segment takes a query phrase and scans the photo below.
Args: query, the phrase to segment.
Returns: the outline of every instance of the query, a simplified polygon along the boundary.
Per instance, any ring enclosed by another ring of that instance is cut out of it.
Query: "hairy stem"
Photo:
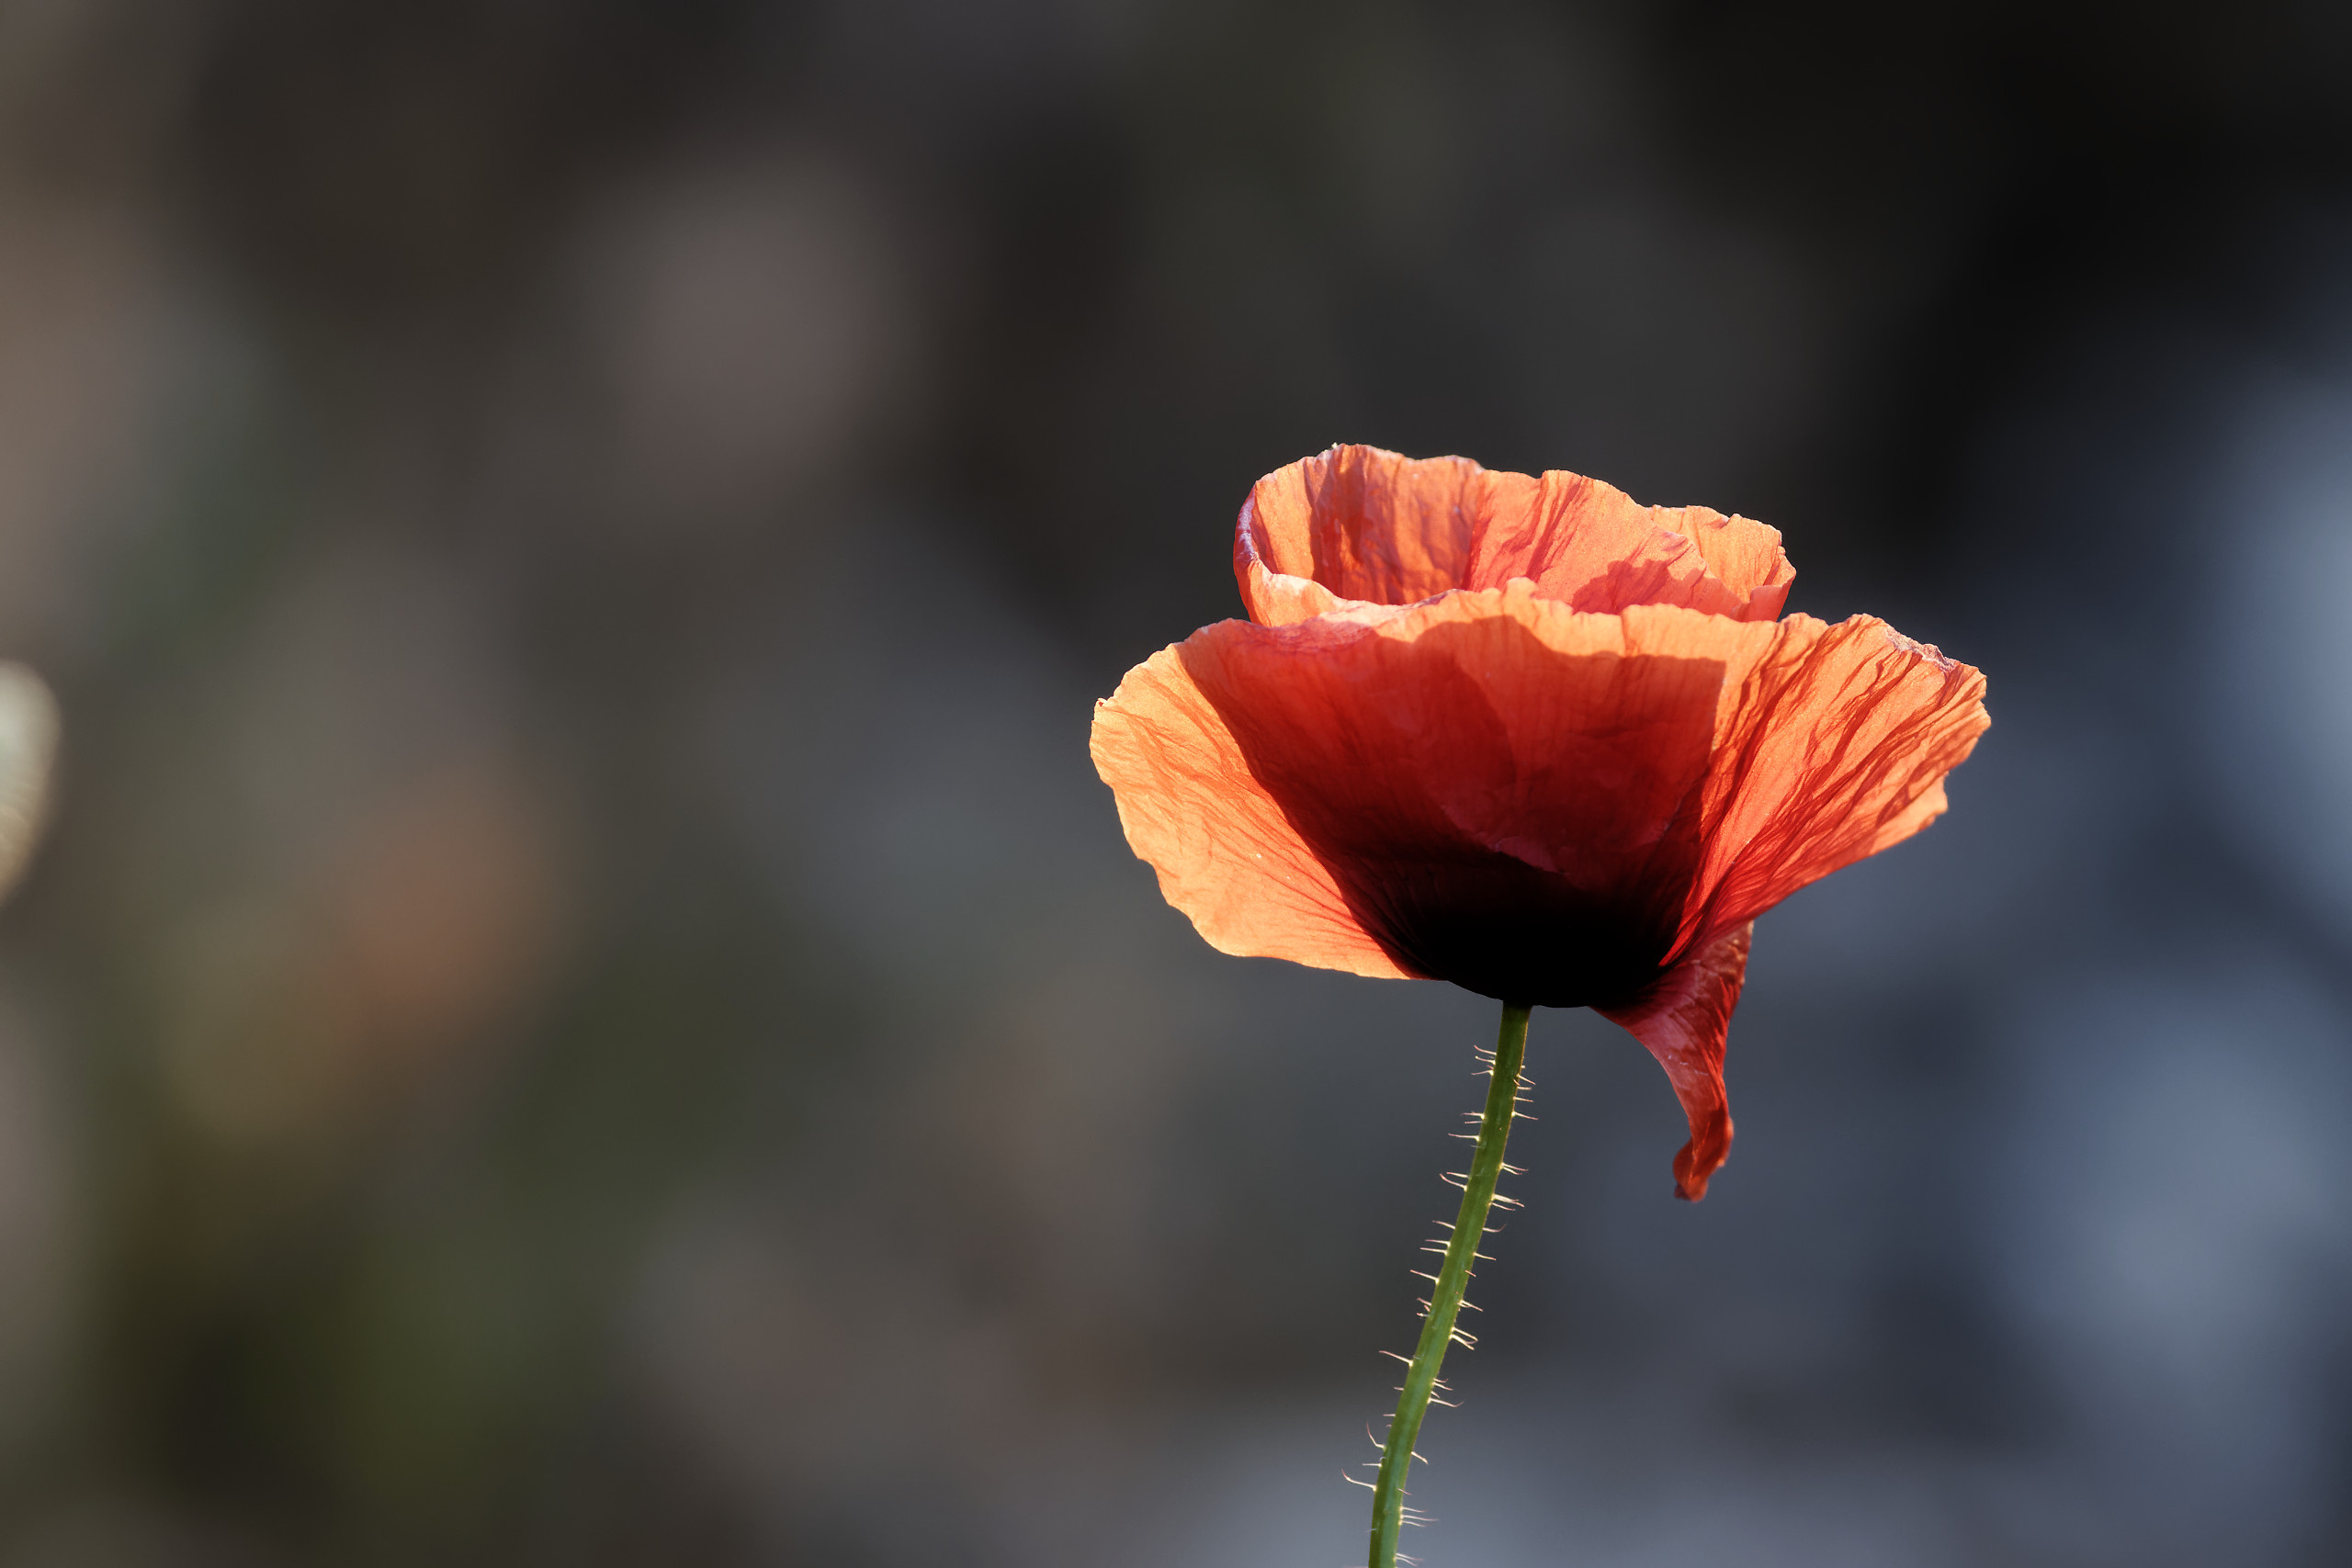
[[[1515,1115],[1531,1011],[1529,1005],[1504,1005],[1488,1090],[1459,1211],[1438,1273],[1422,1329],[1389,1429],[1375,1484],[1368,1568],[1396,1568],[1398,1533],[1404,1517],[1405,1483],[1418,1437],[1447,1347],[1455,1337],[1455,1323],[1499,1179],[1510,1126]]]

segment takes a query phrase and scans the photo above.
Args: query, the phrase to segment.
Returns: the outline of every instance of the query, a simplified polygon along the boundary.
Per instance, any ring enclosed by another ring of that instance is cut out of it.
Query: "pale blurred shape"
[[[913,338],[903,265],[870,193],[851,172],[811,153],[790,153],[650,184],[615,201],[586,239],[584,299],[616,400],[626,486],[644,519],[662,529],[741,523],[790,496],[852,452],[906,380]]]
[[[0,183],[0,635],[13,644],[87,634],[105,549],[152,475],[158,397],[177,344],[151,236],[130,213],[99,205],[67,209]],[[0,32],[0,78],[7,74],[8,35]]]
[[[538,977],[560,916],[560,874],[543,798],[511,760],[495,755],[458,759],[422,777],[359,823],[329,896],[345,966],[386,1050],[408,1057],[431,1055],[500,1018]]]
[[[2342,1352],[2339,1303],[2352,1270],[2352,1219],[2341,1203],[2352,1169],[2342,1131],[2352,1113],[2342,1013],[2290,973],[2259,961],[2081,980],[2067,995],[2027,1005],[2034,1022],[2018,1043],[2017,1100],[1999,1166],[2008,1201],[1991,1227],[2012,1310],[2070,1407],[2079,1460],[2119,1517],[2143,1521],[2157,1562],[2222,1560],[2199,1553],[2227,1543],[2237,1562],[2278,1562],[2325,1522],[2335,1408],[2326,1382],[2311,1372]]]
[[[22,664],[0,662],[0,896],[12,888],[24,871],[48,818],[50,781],[61,731],[58,706],[43,681]]]
[[[350,819],[335,850],[296,885],[225,901],[183,927],[170,949],[166,980],[173,1001],[164,1043],[165,1071],[182,1106],[206,1132],[232,1143],[335,1134],[407,1100],[496,1034],[535,991],[553,953],[566,905],[560,855],[540,799],[510,760],[492,755],[455,760],[412,781]]]
[[[2206,765],[2225,803],[2218,817],[2262,864],[2344,934],[2352,934],[2352,616],[2346,613],[2346,584],[2352,583],[2352,374],[2335,380],[2275,377],[2251,389],[2210,506],[2211,613],[2204,618]]]
[[[204,1134],[224,1142],[347,1146],[350,1134],[497,1061],[526,1021],[570,929],[569,819],[552,781],[514,730],[515,699],[502,681],[494,607],[430,552],[363,542],[319,559],[250,618],[238,660],[181,700],[217,741],[172,777],[149,780],[107,852],[127,857],[126,876],[153,879],[191,835],[211,852],[191,865],[163,944],[161,1065],[176,1105]]]

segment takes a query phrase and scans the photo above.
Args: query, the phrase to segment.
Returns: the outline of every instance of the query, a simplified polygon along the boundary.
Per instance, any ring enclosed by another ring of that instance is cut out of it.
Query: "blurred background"
[[[2352,10],[2312,3],[1797,5],[1231,0],[7,0],[0,7],[0,651],[45,673],[66,716],[54,829],[0,923],[0,1561],[9,1564],[1340,1564],[1361,1561],[1365,1495],[1341,1484],[1411,1343],[1417,1267],[1493,1010],[1480,998],[1217,956],[1156,896],[1085,756],[1091,704],[1150,650],[1234,613],[1230,520],[1257,475],[1340,439],[1600,475],[1646,501],[1744,511],[1786,531],[1806,612],[1871,611],[1989,671],[1996,722],[1937,828],[1767,916],[1730,1053],[1740,1145],[1703,1207],[1668,1199],[1681,1122],[1662,1074],[1625,1035],[1583,1013],[1537,1016],[1519,1197],[1417,1486],[1430,1564],[2308,1566],[2352,1558]]]

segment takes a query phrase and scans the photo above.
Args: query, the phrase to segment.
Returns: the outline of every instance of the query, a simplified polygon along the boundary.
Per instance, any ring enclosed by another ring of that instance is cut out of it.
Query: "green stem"
[[[1447,1346],[1453,1340],[1455,1322],[1503,1166],[1505,1147],[1521,1086],[1521,1074],[1532,1007],[1507,1003],[1503,1010],[1488,1091],[1459,1211],[1389,1430],[1375,1486],[1368,1568],[1395,1568],[1409,1462]]]

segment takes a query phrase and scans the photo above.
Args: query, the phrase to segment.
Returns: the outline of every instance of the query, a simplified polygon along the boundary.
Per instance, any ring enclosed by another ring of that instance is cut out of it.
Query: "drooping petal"
[[[1235,536],[1236,578],[1253,620],[1283,626],[1351,603],[1406,604],[1451,589],[1497,588],[1518,577],[1532,580],[1542,595],[1587,612],[1613,613],[1638,604],[1677,604],[1741,620],[1770,620],[1779,615],[1793,576],[1776,529],[1701,507],[1646,507],[1602,482],[1556,470],[1540,477],[1487,469],[1458,457],[1414,460],[1375,447],[1338,446],[1261,479],[1241,512]]]
[[[1402,972],[1445,979],[1503,1000],[1565,1006],[1621,999],[1648,985],[1667,953],[1702,850],[1690,805],[1704,779],[1727,660],[1756,657],[1729,645],[1769,644],[1774,630],[1679,611],[1646,623],[1637,639],[1618,616],[1576,614],[1521,582],[1507,590],[1451,593],[1403,609],[1361,608],[1278,628],[1232,621],[1204,629],[1175,650],[1184,671],[1231,737],[1251,776],[1329,875],[1349,910]]]
[[[1743,987],[1753,924],[1735,926],[1671,968],[1630,1005],[1597,1010],[1633,1033],[1664,1067],[1688,1119],[1690,1137],[1673,1161],[1678,1195],[1694,1202],[1703,1198],[1712,1175],[1725,1162],[1734,1134],[1723,1074],[1728,1024]]]
[[[1376,977],[1404,977],[1406,974],[1356,922],[1336,884],[1252,774],[1225,722],[1197,687],[1172,647],[1132,670],[1111,698],[1097,704],[1090,747],[1098,773],[1114,792],[1123,828],[1134,852],[1155,867],[1164,898],[1190,918],[1209,944],[1236,956],[1269,956]]]
[[[1729,669],[1706,786],[1699,805],[1699,833],[1707,846],[1676,943],[1679,953],[1748,921],[1799,888],[1916,833],[1946,807],[1941,780],[1966,757],[1987,727],[1982,674],[1899,634],[1875,617],[1856,616],[1833,626],[1800,615],[1779,623],[1773,641],[1751,665]],[[1629,611],[1629,624],[1658,613]]]

